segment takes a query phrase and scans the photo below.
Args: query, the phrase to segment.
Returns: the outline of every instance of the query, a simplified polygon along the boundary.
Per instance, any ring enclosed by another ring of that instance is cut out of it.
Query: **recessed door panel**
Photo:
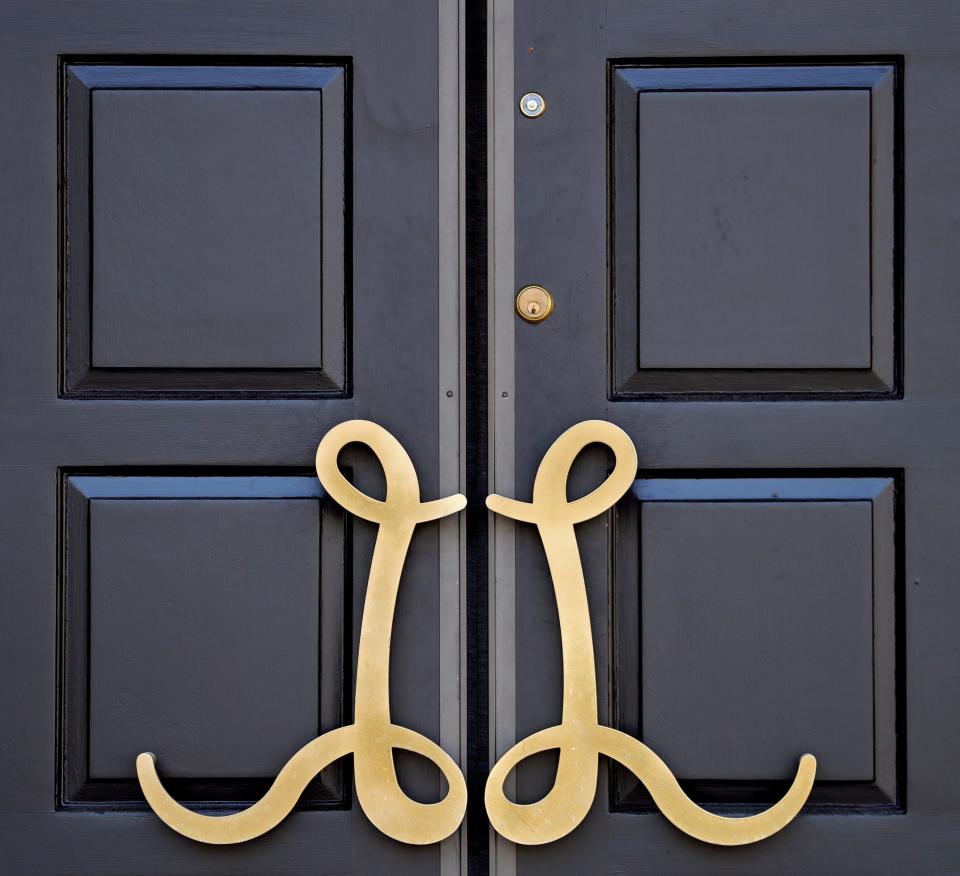
[[[865,61],[846,65],[737,66],[731,62],[698,66],[611,66],[611,168],[613,393],[627,397],[666,393],[887,394],[895,392],[897,269],[894,204],[900,182],[897,175],[896,64]]]
[[[897,582],[897,480],[891,477],[794,477],[648,478],[637,480],[630,499],[619,506],[613,576],[614,633],[618,658],[613,680],[617,723],[663,756],[697,799],[707,803],[773,803],[779,795],[777,778],[790,773],[798,751],[816,751],[818,784],[809,798],[809,810],[853,802],[898,811],[898,737],[903,741],[897,702],[904,702],[896,673],[898,607],[903,605]],[[635,810],[653,803],[642,787],[627,771],[615,769],[614,809]]]
[[[65,395],[129,395],[168,393],[344,394],[348,387],[346,222],[351,161],[346,152],[349,72],[346,63],[238,67],[212,61],[174,66],[75,62],[63,67],[63,148],[66,263],[63,333]]]
[[[65,478],[61,535],[64,559],[64,604],[59,633],[64,660],[60,803],[70,809],[142,804],[133,763],[142,749],[163,753],[163,771],[181,798],[214,806],[258,799],[293,751],[343,720],[344,640],[347,530],[342,514],[324,500],[315,480],[305,476],[221,477],[86,475]],[[302,803],[332,807],[348,805],[342,764],[319,776]]]

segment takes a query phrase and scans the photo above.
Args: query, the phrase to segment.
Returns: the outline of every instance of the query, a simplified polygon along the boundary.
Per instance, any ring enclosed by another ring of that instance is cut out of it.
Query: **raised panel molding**
[[[318,735],[344,723],[345,656],[351,633],[345,629],[344,597],[346,534],[343,512],[326,499],[315,477],[290,475],[168,475],[161,471],[135,475],[101,472],[62,476],[60,653],[61,659],[58,805],[64,808],[146,806],[136,780],[135,758],[143,749],[157,753],[164,780],[178,799],[228,806],[259,800],[292,753]],[[306,789],[300,808],[343,807],[349,799],[343,764],[336,764],[321,773]]]
[[[902,585],[898,564],[898,475],[868,474],[852,476],[643,477],[616,510],[613,586],[615,655],[612,684],[616,725],[646,742],[671,766],[689,794],[701,804],[765,806],[781,795],[800,755],[809,751],[818,757],[817,781],[809,802],[814,807],[900,811],[904,785],[902,639]],[[652,804],[644,788],[627,771],[612,766],[612,807],[616,810],[644,809]]]
[[[240,396],[245,397],[336,396],[348,393],[348,351],[348,70],[344,63],[243,66],[205,61],[194,65],[65,62],[62,69],[61,110],[62,219],[61,394],[68,397]]]
[[[835,63],[612,65],[610,114],[611,398],[751,396],[845,398],[900,395],[899,335],[900,261],[897,214],[900,208],[898,62]]]

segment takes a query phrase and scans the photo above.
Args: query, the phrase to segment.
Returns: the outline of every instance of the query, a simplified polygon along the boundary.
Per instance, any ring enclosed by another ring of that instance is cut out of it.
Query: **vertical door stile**
[[[515,482],[514,430],[515,421],[514,328],[515,243],[514,188],[514,0],[490,0],[488,7],[488,153],[490,189],[489,204],[489,295],[490,429],[490,492],[514,496]],[[490,754],[492,764],[516,742],[515,615],[515,558],[513,521],[490,514],[490,591]],[[491,830],[491,870],[498,876],[514,876],[516,869],[516,848]],[[508,794],[515,788],[512,778],[507,784]]]

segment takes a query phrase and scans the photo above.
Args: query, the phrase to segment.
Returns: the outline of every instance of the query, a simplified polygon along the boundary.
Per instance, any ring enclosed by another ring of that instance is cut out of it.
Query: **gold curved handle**
[[[136,762],[138,778],[147,801],[158,817],[174,830],[196,841],[217,844],[239,843],[260,836],[278,825],[292,810],[307,784],[330,763],[348,754],[354,754],[354,779],[359,803],[372,823],[388,836],[408,844],[430,844],[446,838],[460,826],[466,807],[467,793],[465,780],[457,764],[435,743],[420,734],[391,722],[389,703],[389,664],[391,635],[398,584],[415,525],[459,512],[467,502],[460,494],[422,503],[415,467],[400,443],[387,431],[371,421],[353,420],[335,426],[321,439],[316,456],[316,471],[328,494],[351,513],[379,524],[360,627],[354,724],[327,732],[301,748],[285,765],[264,797],[245,810],[221,817],[196,813],[177,803],[164,788],[157,773],[154,754],[140,753]],[[397,781],[393,758],[394,749],[407,750],[427,758],[443,773],[448,785],[447,795],[438,803],[424,804],[407,797]],[[348,482],[336,463],[341,450],[350,443],[363,443],[375,453],[386,476],[387,494],[383,501],[367,495]]]
[[[607,511],[625,494],[637,475],[637,452],[628,435],[612,423],[592,419],[571,427],[554,442],[539,465],[530,503],[493,495],[486,502],[495,513],[537,525],[551,572],[560,623],[564,686],[562,722],[519,741],[494,765],[485,787],[485,805],[492,825],[503,836],[519,844],[540,844],[555,841],[575,829],[586,816],[595,797],[599,755],[603,754],[629,768],[646,787],[665,816],[683,832],[705,842],[723,845],[739,845],[759,841],[782,829],[802,808],[811,790],[817,768],[814,756],[803,754],[791,788],[779,802],[763,812],[744,818],[720,817],[701,808],[688,798],[665,763],[647,746],[624,733],[599,725],[592,635],[585,583],[574,526]],[[560,751],[555,784],[543,799],[533,804],[516,804],[506,797],[502,787],[509,773],[525,758],[553,748]],[[567,502],[567,483],[573,462],[586,446],[595,443],[605,444],[614,453],[615,467],[604,482],[587,496]]]

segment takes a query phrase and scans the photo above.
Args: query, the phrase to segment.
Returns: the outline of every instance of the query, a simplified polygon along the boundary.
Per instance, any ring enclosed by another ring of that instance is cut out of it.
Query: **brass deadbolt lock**
[[[528,285],[521,289],[516,298],[516,308],[518,315],[526,321],[533,323],[545,320],[553,310],[553,299],[551,295],[544,287],[536,285]]]

